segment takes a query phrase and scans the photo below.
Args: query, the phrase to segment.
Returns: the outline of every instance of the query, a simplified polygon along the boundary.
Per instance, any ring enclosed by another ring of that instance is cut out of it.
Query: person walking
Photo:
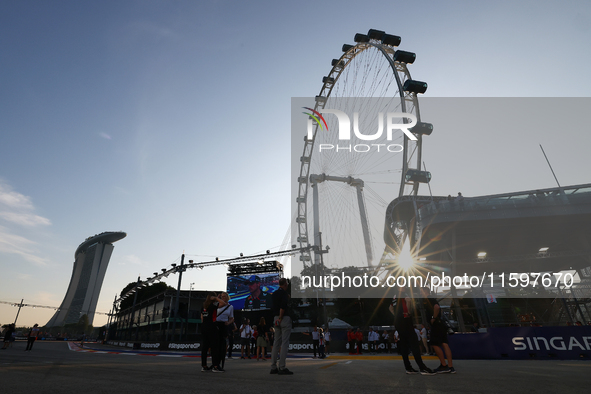
[[[272,305],[273,305],[275,337],[272,352],[271,374],[286,375],[291,375],[294,373],[286,367],[286,359],[289,348],[289,343],[292,325],[291,312],[289,305],[289,296],[287,290],[289,285],[286,278],[279,279],[279,289],[272,294]],[[280,352],[279,363],[278,360],[278,355]]]
[[[34,343],[37,338],[39,331],[38,324],[34,324],[33,328],[30,331],[27,336],[27,346],[25,351],[31,351]]]
[[[423,375],[434,375],[435,373],[425,365],[422,359],[417,336],[414,329],[411,311],[412,310],[411,299],[407,297],[406,293],[401,289],[399,296],[401,297],[394,296],[391,304],[389,307],[390,312],[395,316],[395,325],[399,336],[398,347],[404,363],[405,369],[407,374],[416,374],[420,372]],[[408,357],[409,351],[412,351],[413,357],[419,368],[419,372],[413,369]]]

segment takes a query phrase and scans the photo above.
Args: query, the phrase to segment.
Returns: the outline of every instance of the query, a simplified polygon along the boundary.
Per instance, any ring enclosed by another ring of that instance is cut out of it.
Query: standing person
[[[396,330],[392,331],[392,340],[394,344],[391,349],[396,348],[396,350],[400,355],[400,348],[398,345],[399,339],[400,341],[398,330],[394,329]]]
[[[411,311],[411,299],[407,297],[405,293],[401,290],[399,299],[395,295],[389,308],[390,312],[395,316],[395,324],[399,338],[398,345],[399,351],[402,357],[407,374],[415,374],[420,372],[413,369],[408,356],[410,349],[422,375],[434,375],[434,372],[425,365],[422,359],[416,334],[414,330],[413,321]]]
[[[25,351],[31,351],[34,343],[36,339],[39,332],[38,324],[35,324],[28,334],[27,337],[27,346]]]
[[[423,355],[428,355],[430,352],[428,341],[427,329],[426,328],[422,323],[420,326],[420,334],[423,345],[425,349],[425,354]]]
[[[256,359],[257,349],[257,341],[259,333],[256,325],[253,325],[252,328],[252,336],[250,341],[251,351],[250,349],[251,354],[255,356]]]
[[[318,327],[315,325],[311,334],[313,343],[313,358],[317,358],[316,355],[319,350],[319,334]]]
[[[13,324],[9,324],[6,328],[4,332],[4,346],[3,344],[2,350],[7,349],[11,343],[12,341],[12,336],[15,330],[15,325]]]
[[[368,342],[370,354],[375,354],[377,350],[377,344],[379,339],[379,335],[374,331],[372,327],[369,328],[368,338]]]
[[[249,360],[250,358],[250,339],[252,335],[252,329],[250,326],[250,320],[246,318],[243,319],[243,323],[240,327],[241,354],[241,359],[245,359],[245,352]]]
[[[260,360],[266,361],[266,348],[268,344],[269,338],[268,333],[268,329],[266,325],[266,320],[262,316],[257,327],[258,334],[257,341],[257,348],[256,353],[257,361]]]
[[[225,366],[225,357],[228,344],[227,343],[228,338],[229,328],[234,322],[234,310],[233,306],[229,304],[230,297],[227,292],[222,292],[220,298],[224,301],[226,305],[218,307],[217,312],[216,323],[218,331],[218,336],[220,352],[220,359],[221,369],[223,370]]]
[[[363,333],[360,328],[357,328],[357,330],[355,334],[355,339],[357,346],[357,354],[359,355],[363,354],[362,353]]]
[[[461,192],[458,192],[456,199],[459,203],[460,209],[463,210],[464,208],[464,198]]]
[[[271,325],[269,328],[268,334],[269,340],[268,346],[272,349],[274,342],[274,329]]]
[[[210,292],[205,301],[201,312],[202,328],[202,338],[201,355],[202,367],[201,371],[205,372],[209,370],[213,372],[224,372],[220,367],[220,358],[219,333],[216,324],[218,306],[225,306],[225,301],[218,297],[212,292]],[[207,365],[207,356],[209,348],[211,349],[212,365],[211,369]],[[217,300],[217,306],[215,303]]]
[[[233,347],[234,345],[236,332],[238,331],[238,328],[234,320],[231,324],[227,326],[228,330],[228,352],[227,359],[233,359],[232,356]]]
[[[326,354],[329,355],[330,355],[330,345],[331,335],[329,330],[328,327],[324,333],[324,337],[326,349]]]
[[[326,357],[325,350],[325,339],[324,334],[322,328],[318,329],[319,345],[319,357],[320,359],[324,359]]]
[[[421,337],[420,331],[416,325],[414,328],[415,333],[417,336],[417,340],[419,343],[419,348],[420,348],[422,340]]]
[[[289,307],[289,296],[287,290],[289,285],[286,278],[279,279],[279,289],[272,294],[272,300],[274,319],[275,338],[272,353],[272,357],[271,374],[290,375],[294,373],[286,368],[286,359],[289,348],[289,342],[291,331],[292,321],[290,315],[291,311]],[[278,352],[281,349],[280,353],[279,364],[277,365]]]
[[[425,305],[427,312],[427,316],[430,316],[431,332],[431,345],[433,348],[440,361],[440,366],[433,371],[437,373],[451,373],[455,375],[456,371],[453,366],[452,354],[448,343],[447,332],[447,327],[442,320],[442,312],[438,301],[430,295],[430,288],[425,290],[427,296]],[[445,359],[445,358],[447,358],[447,364]]]
[[[353,328],[349,328],[347,332],[347,338],[349,349],[349,355],[353,355],[354,354],[355,344],[355,335],[353,331]]]
[[[388,332],[385,329],[381,335],[381,342],[383,343],[384,347],[384,351],[387,355],[390,351],[390,341]]]

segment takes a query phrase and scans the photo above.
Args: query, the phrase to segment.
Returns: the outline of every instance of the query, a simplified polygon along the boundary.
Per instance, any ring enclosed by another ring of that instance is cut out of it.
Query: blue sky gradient
[[[474,2],[470,1],[392,1],[208,2],[186,1],[4,1],[0,3],[0,277],[0,301],[59,306],[69,283],[75,249],[86,237],[105,231],[126,231],[129,236],[116,244],[97,309],[107,313],[115,294],[139,275],[145,277],[177,260],[184,251],[196,261],[279,248],[290,225],[290,99],[317,95],[332,58],[340,57],[342,43],[352,43],[354,34],[374,28],[402,36],[401,48],[418,53],[410,72],[415,78],[429,83],[428,97],[588,97],[590,89],[591,4],[575,1]],[[554,144],[546,150],[566,184],[589,182],[584,148],[588,126],[583,127],[531,141],[521,159],[507,164],[528,163],[546,181],[529,185],[497,175],[493,162],[500,159],[498,148],[481,149],[479,157],[492,157],[469,171],[491,174],[493,183],[465,185],[470,173],[440,178],[433,192],[446,195],[462,189],[469,195],[553,186],[537,143]],[[226,275],[221,267],[185,274],[184,287],[194,282],[197,289],[224,289]],[[440,135],[434,144],[442,154],[427,156],[430,170],[446,161],[445,151],[454,147],[469,150],[475,141],[462,140],[462,147]],[[46,323],[53,311],[25,308],[18,319],[20,324]],[[17,309],[0,304],[0,324],[13,321]],[[96,316],[95,325],[106,323],[106,318]]]

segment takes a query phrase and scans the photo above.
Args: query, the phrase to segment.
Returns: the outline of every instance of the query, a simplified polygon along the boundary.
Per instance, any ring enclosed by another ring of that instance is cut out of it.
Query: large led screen
[[[262,274],[258,274],[235,276],[227,276],[227,291],[230,296],[230,304],[237,310],[263,310],[271,308],[271,294],[279,288],[279,281],[280,277],[279,273],[266,273]]]

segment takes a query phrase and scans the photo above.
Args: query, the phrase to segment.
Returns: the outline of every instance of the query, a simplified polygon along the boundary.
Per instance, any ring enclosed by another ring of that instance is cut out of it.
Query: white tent
[[[332,329],[348,329],[352,327],[351,325],[341,319],[335,318],[329,322],[329,328]]]

